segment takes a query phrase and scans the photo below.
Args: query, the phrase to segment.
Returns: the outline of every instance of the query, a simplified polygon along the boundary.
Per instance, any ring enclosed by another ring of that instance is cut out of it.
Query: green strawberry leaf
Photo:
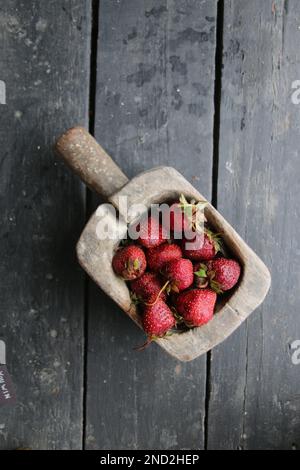
[[[211,280],[210,285],[211,288],[218,294],[222,294],[224,293],[222,289],[220,288],[220,284],[217,282],[213,280]]]
[[[222,243],[221,236],[220,238],[221,233],[215,233],[210,230],[211,229],[205,228],[205,232],[206,234],[214,245],[216,253],[221,252],[222,254]]]
[[[163,337],[166,338],[170,337],[170,336],[174,335],[174,331],[169,330],[168,333],[167,331]]]
[[[141,301],[136,294],[130,291],[130,295],[131,301],[133,305],[137,305],[141,303]]]
[[[201,278],[205,278],[207,277],[207,273],[205,269],[201,269],[198,271],[193,273],[197,276]]]
[[[182,193],[179,199],[180,205],[183,206],[189,205],[189,204],[184,195]]]

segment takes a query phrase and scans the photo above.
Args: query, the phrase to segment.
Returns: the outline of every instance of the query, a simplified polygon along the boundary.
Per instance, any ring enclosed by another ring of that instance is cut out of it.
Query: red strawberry
[[[209,260],[213,259],[220,250],[220,242],[218,237],[210,231],[206,230],[204,234],[196,233],[194,239],[189,240],[185,238],[183,240],[183,252],[186,257],[193,260],[197,261],[204,260]]]
[[[147,248],[152,248],[160,245],[167,240],[167,234],[165,230],[159,222],[158,218],[149,216],[147,219],[143,219],[137,226],[137,230],[139,234],[138,242],[142,245]]]
[[[132,291],[138,298],[144,302],[151,303],[155,302],[159,296],[162,300],[166,300],[166,293],[161,291],[162,287],[162,283],[160,279],[157,274],[153,273],[145,273],[139,278],[135,280],[130,283],[130,287]]]
[[[233,288],[237,283],[240,277],[241,272],[241,268],[238,262],[234,260],[230,259],[222,258],[218,258],[207,263],[207,275],[210,280],[210,285],[217,293],[221,293],[229,290]]]
[[[115,254],[112,261],[112,265],[114,270],[116,274],[120,276],[126,280],[131,280],[135,279],[139,277],[145,272],[147,263],[145,255],[143,251],[140,247],[134,245],[130,245],[119,249]]]
[[[206,220],[204,213],[204,209],[207,204],[206,200],[197,202],[194,199],[188,202],[184,195],[181,195],[178,202],[173,203],[170,207],[170,220],[169,225],[171,230],[172,230],[177,234],[182,234],[182,231],[186,233],[191,230],[203,229],[203,225]]]
[[[191,261],[186,259],[177,259],[179,260],[174,260],[167,263],[164,267],[162,271],[163,274],[170,282],[171,289],[175,291],[175,292],[179,292],[186,289],[192,285],[194,276],[193,271],[193,266]]]
[[[170,207],[170,229],[174,231],[174,232],[181,233],[185,231],[189,230],[190,224],[188,217],[185,215],[181,207],[179,202],[174,202]]]
[[[182,258],[182,250],[178,245],[165,243],[165,244],[148,250],[146,255],[148,264],[150,270],[155,271],[159,271],[162,269],[163,265],[170,261]]]
[[[165,335],[171,328],[175,326],[176,322],[172,312],[165,302],[159,299],[154,305],[145,307],[142,320],[144,330],[149,338],[155,339],[152,337],[161,337]]]
[[[177,298],[176,307],[177,311],[183,318],[185,322],[188,326],[201,326],[209,322],[213,318],[214,310],[217,298],[217,294],[210,289],[194,289],[186,292],[181,293]]]

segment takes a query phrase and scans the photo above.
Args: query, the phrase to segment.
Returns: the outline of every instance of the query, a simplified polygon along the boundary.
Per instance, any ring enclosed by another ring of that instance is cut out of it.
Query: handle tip
[[[77,126],[71,128],[59,137],[54,146],[55,153],[63,159],[68,165],[89,187],[107,198],[116,192],[127,183],[128,179],[102,147],[98,144],[94,138],[84,127]]]

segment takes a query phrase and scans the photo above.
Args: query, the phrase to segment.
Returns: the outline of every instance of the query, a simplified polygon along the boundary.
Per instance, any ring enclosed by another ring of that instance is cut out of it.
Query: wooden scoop
[[[119,221],[112,212],[102,204],[86,225],[77,246],[77,253],[80,264],[95,282],[141,327],[140,316],[131,301],[126,283],[115,275],[112,269],[112,260],[115,249],[127,231],[127,225],[136,220],[140,215],[139,211],[134,209],[126,213],[122,206],[120,196],[127,196],[128,208],[142,203],[148,207],[152,204],[175,200],[183,193],[187,199],[206,200],[181,174],[171,167],[158,167],[140,174],[130,181],[105,151],[84,128],[76,127],[69,130],[59,138],[55,146],[55,150],[89,187],[106,198],[119,212]],[[270,273],[265,265],[214,207],[209,203],[204,211],[209,223],[216,232],[220,232],[224,241],[234,256],[243,265],[243,274],[238,287],[225,303],[218,303],[214,317],[207,325],[157,340],[157,343],[171,355],[182,361],[190,361],[210,350],[223,341],[262,303],[269,289],[271,281]],[[105,221],[115,239],[100,240],[97,234],[102,229],[103,213],[105,213]]]

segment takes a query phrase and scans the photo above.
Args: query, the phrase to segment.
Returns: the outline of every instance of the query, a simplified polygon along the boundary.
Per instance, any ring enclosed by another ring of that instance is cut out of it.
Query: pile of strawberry
[[[166,228],[157,218],[149,216],[139,222],[139,237],[135,244],[132,240],[126,245],[118,248],[113,258],[112,264],[115,273],[128,282],[132,300],[141,304],[142,324],[148,338],[148,342],[172,333],[175,328],[179,331],[189,328],[199,327],[209,322],[213,317],[218,294],[221,295],[235,286],[240,278],[241,268],[237,261],[224,256],[223,244],[218,234],[213,233],[207,224],[204,214],[203,203],[189,202],[182,195],[179,200],[171,204],[169,223],[172,236],[168,239]],[[191,241],[195,242],[195,248],[191,249]],[[185,233],[189,233],[189,237],[185,238]]]

